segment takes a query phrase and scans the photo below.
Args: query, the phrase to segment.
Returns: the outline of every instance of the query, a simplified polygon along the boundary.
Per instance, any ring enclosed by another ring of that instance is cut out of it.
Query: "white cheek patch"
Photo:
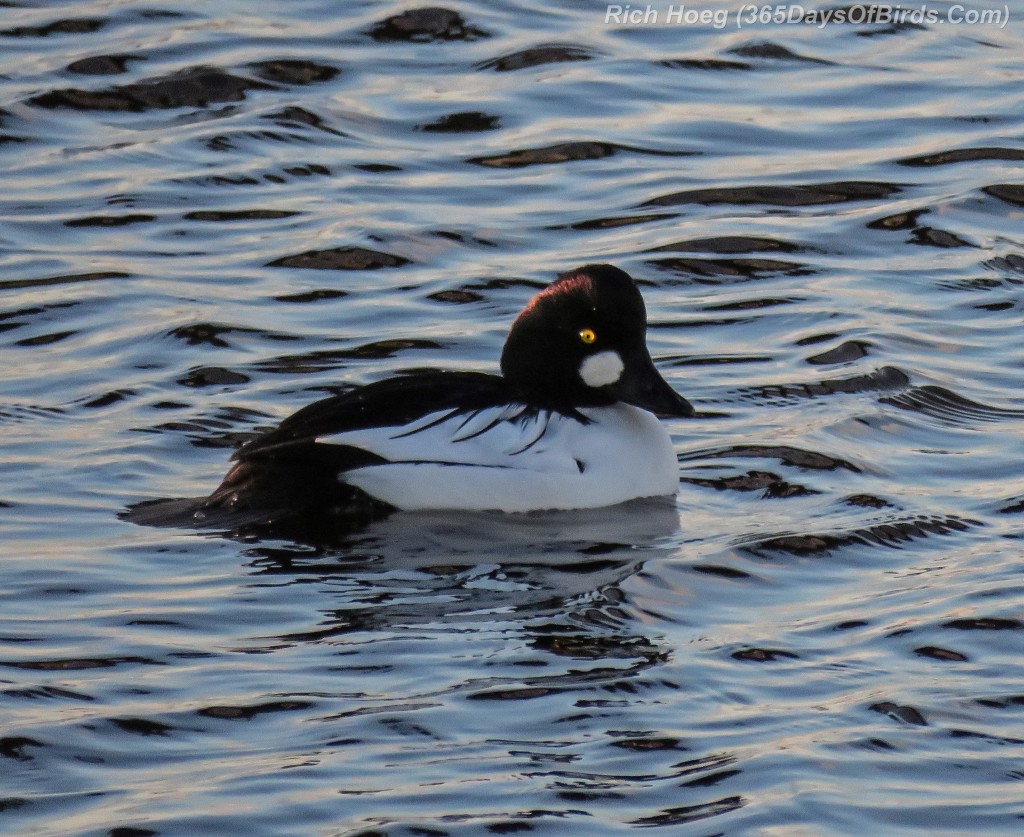
[[[615,351],[607,350],[587,357],[580,366],[579,371],[580,377],[586,385],[597,388],[613,384],[618,381],[624,368],[624,364],[619,354]]]

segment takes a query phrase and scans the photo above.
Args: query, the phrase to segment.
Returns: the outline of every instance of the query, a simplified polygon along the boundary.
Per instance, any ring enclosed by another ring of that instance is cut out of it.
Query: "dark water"
[[[0,3],[0,473],[0,832],[39,835],[305,835],[622,834],[639,829],[694,835],[1018,834],[1024,827],[1024,428],[1022,312],[1024,308],[1024,8],[1012,3],[1009,22],[948,23],[949,4],[928,4],[940,19],[846,24],[667,24],[607,25],[602,2],[470,2],[390,20],[411,4],[269,3]],[[612,261],[643,281],[657,364],[702,417],[670,424],[682,466],[678,503],[527,517],[398,515],[330,549],[148,529],[116,519],[124,505],[149,497],[204,494],[219,480],[232,447],[322,394],[412,368],[494,369],[507,324],[536,288],[583,261]]]

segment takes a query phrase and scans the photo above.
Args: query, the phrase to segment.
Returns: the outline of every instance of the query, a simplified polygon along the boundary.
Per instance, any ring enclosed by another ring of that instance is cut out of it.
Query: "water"
[[[622,834],[649,827],[671,834],[1016,834],[1024,827],[1024,586],[1020,546],[1024,505],[1022,97],[1024,10],[1012,3],[1009,23],[975,23],[923,21],[735,26],[734,3],[728,25],[606,24],[602,2],[471,3],[385,22],[412,5],[307,3],[8,3],[0,12],[0,323],[4,372],[1,388],[0,831],[36,835],[207,835]],[[322,394],[412,368],[494,369],[507,325],[536,288],[584,261],[610,261],[641,279],[651,316],[650,348],[666,378],[700,410],[698,419],[670,423],[682,467],[678,502],[532,517],[398,515],[329,548],[130,526],[116,513],[145,497],[202,495],[218,482],[232,447]]]

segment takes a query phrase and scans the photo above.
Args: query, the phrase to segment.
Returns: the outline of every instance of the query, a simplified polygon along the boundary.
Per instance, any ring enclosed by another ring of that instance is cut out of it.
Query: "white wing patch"
[[[464,413],[454,410],[433,412],[405,426],[369,428],[320,437],[317,441],[358,447],[386,458],[390,462],[356,469],[341,474],[343,480],[401,509],[447,509],[521,511],[601,507],[640,497],[674,494],[678,484],[677,463],[668,433],[651,413],[625,404],[579,410],[591,421],[587,424],[556,412],[533,410],[518,403]]]
[[[530,466],[517,457],[529,456],[535,467],[558,468],[559,454],[550,444],[539,445],[554,421],[575,421],[547,411],[533,411],[520,403],[466,412],[446,410],[428,414],[406,425],[394,427],[373,427],[317,438],[318,442],[350,445],[370,451],[393,462],[459,465],[522,469]]]

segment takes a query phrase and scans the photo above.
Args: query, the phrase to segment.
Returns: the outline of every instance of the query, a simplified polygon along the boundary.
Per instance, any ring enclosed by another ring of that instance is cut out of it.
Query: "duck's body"
[[[196,523],[213,522],[223,511],[271,520],[381,514],[393,510],[455,509],[518,512],[546,509],[596,508],[638,498],[674,494],[678,485],[677,463],[668,433],[653,413],[690,416],[693,408],[666,384],[654,368],[645,344],[646,315],[640,295],[629,275],[608,265],[590,265],[568,274],[537,295],[517,318],[504,347],[501,376],[469,372],[432,372],[389,379],[308,405],[235,453],[236,463],[217,490],[190,510]]]

